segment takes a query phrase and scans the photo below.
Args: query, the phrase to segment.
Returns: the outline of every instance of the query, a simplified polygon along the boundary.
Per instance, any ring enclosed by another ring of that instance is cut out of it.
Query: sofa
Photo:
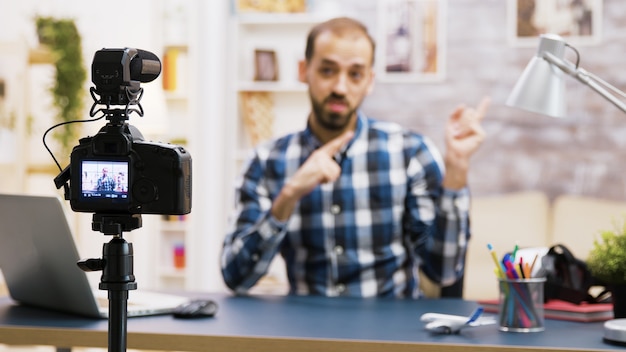
[[[488,242],[492,245],[499,257],[512,250],[516,244],[521,248],[548,248],[555,244],[564,244],[577,258],[586,259],[595,239],[601,230],[611,229],[626,216],[626,202],[621,202],[574,195],[560,195],[550,201],[546,194],[536,191],[521,192],[490,196],[474,197],[470,209],[470,217],[472,232],[472,238],[469,243],[463,287],[463,299],[486,299],[498,297],[498,288],[495,273],[495,265],[487,247]]]

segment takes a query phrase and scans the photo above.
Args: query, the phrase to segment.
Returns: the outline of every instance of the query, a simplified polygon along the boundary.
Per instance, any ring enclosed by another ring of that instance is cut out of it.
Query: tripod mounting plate
[[[92,226],[92,230],[101,232],[106,235],[119,235],[123,232],[128,232],[141,227],[142,225],[142,221],[141,214],[106,214],[96,213],[93,215]]]

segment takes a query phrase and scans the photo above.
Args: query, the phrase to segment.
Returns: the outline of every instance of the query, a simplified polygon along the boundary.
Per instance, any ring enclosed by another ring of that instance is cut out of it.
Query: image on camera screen
[[[95,200],[104,198],[114,200],[128,201],[128,162],[124,161],[83,160],[81,163],[82,178],[81,183],[81,194],[83,199],[93,199]]]

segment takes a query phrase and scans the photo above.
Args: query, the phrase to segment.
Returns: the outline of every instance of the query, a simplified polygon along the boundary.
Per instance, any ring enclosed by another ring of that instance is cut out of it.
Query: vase
[[[620,284],[618,285],[611,285],[610,290],[611,290],[611,294],[613,305],[614,319],[622,318],[626,318],[626,284]]]

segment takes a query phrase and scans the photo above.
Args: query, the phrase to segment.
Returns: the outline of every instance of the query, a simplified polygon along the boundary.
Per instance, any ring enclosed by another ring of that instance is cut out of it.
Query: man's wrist
[[[445,173],[444,178],[442,184],[444,188],[454,190],[459,190],[467,186],[467,179],[469,167],[469,162],[467,161],[457,159],[453,161],[451,157],[446,157],[445,166]]]
[[[271,210],[271,215],[277,220],[281,222],[287,221],[293,211],[298,200],[295,195],[291,187],[287,184],[284,185],[279,194],[274,201]]]

